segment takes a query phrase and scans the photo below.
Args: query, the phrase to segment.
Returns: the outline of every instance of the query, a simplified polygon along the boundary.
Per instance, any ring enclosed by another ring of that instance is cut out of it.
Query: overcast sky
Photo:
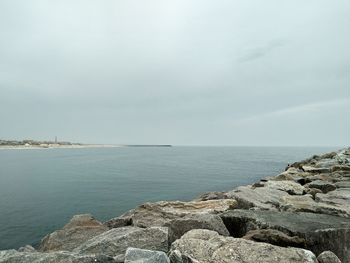
[[[295,0],[291,1],[271,0],[146,0],[62,0],[58,1],[36,0],[0,0],[0,139],[53,139],[56,135],[62,140],[90,143],[164,144],[185,145],[315,145],[350,146],[350,0]]]

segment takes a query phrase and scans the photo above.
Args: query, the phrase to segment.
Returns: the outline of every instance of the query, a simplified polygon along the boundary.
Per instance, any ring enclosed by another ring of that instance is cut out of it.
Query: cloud
[[[281,40],[275,40],[271,41],[266,44],[265,45],[246,49],[243,53],[238,59],[239,62],[246,62],[258,59],[263,57],[267,55],[276,49],[285,46],[287,42],[285,40],[279,39]]]
[[[322,101],[309,103],[286,108],[279,109],[277,110],[251,116],[239,119],[234,121],[234,125],[239,125],[251,123],[264,121],[267,119],[271,119],[285,117],[295,115],[306,115],[314,113],[321,113],[325,110],[330,108],[334,108],[344,106],[350,106],[350,98],[343,98],[327,101]]]

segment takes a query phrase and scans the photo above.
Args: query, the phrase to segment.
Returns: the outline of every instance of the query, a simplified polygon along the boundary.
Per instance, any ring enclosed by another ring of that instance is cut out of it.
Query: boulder
[[[252,241],[239,238],[227,237],[221,236],[216,232],[208,230],[200,230],[196,229],[188,232],[172,244],[170,252],[170,258],[172,263],[198,262],[203,263],[213,263],[217,262],[224,263],[233,263],[231,262],[244,263],[251,262],[258,263],[275,262],[284,263],[288,263],[292,262],[297,263],[316,263],[317,261],[315,255],[310,251],[298,248],[288,248],[280,247],[265,243],[259,243]]]
[[[43,252],[54,251],[61,251],[59,250],[71,251],[82,243],[108,230],[109,229],[100,222],[95,219],[89,214],[85,214],[81,215],[76,215],[71,219],[69,223],[64,226],[61,230],[58,230],[50,234],[43,238],[39,246],[38,250]]]
[[[228,199],[228,195],[227,197],[226,192],[210,192],[202,194],[200,196],[195,199],[195,201],[202,201],[215,200],[224,199]]]
[[[347,207],[335,206],[326,202],[319,202],[318,199],[319,194],[316,193],[315,197],[309,194],[301,196],[287,196],[283,197],[280,201],[280,211],[297,212],[309,212],[314,213],[331,215],[344,217],[348,217],[348,212],[346,208]]]
[[[170,263],[169,259],[165,253],[161,251],[155,251],[142,249],[134,248],[128,248],[125,255],[125,263]]]
[[[317,259],[319,262],[320,263],[341,263],[340,259],[332,252],[330,251],[325,251],[321,253],[317,258]]]
[[[340,189],[337,189],[326,194],[316,194],[315,199],[318,203],[326,205],[334,208],[334,210],[338,210],[339,212],[339,216],[350,217],[350,188],[344,188]]]
[[[266,187],[262,187],[254,188],[250,186],[241,186],[227,193],[228,197],[235,199],[238,203],[238,208],[243,209],[248,209],[252,208],[266,210],[278,210],[280,203],[281,198],[285,196],[290,196],[287,192],[272,188]]]
[[[339,181],[335,183],[336,187],[339,188],[350,188],[350,181],[346,180],[348,181]]]
[[[260,229],[256,230],[252,230],[246,233],[243,237],[244,239],[251,240],[258,242],[262,242],[269,243],[273,245],[281,246],[286,247],[290,246],[295,247],[305,248],[306,246],[306,240],[303,238],[296,236],[290,236],[278,230],[272,229]]]
[[[278,230],[291,237],[296,236],[305,240],[305,247],[313,252],[317,255],[322,252],[328,250],[332,251],[345,263],[350,263],[350,219],[340,217],[321,214],[298,212],[255,211],[253,210],[235,210],[223,213],[221,216],[227,228],[232,236],[237,237],[244,237],[250,230],[269,229],[273,229]]]
[[[214,214],[222,212],[233,209],[237,207],[237,201],[230,199],[225,199],[221,200],[195,201],[188,202],[174,201],[164,201],[153,203],[146,203],[134,209],[117,218],[120,219],[131,220],[133,226],[143,227],[158,226],[163,226],[167,223],[174,219],[176,219],[192,214]]]
[[[34,252],[36,251],[35,248],[34,248],[30,245],[25,245],[24,247],[20,247],[18,250],[18,252]]]
[[[184,234],[189,231],[193,229],[206,229],[215,231],[224,236],[229,236],[229,233],[224,224],[220,216],[211,214],[192,214],[184,217],[172,220],[165,225],[169,228],[169,239],[170,243],[178,239]]]
[[[321,180],[316,180],[307,184],[306,186],[310,188],[313,188],[321,190],[323,193],[327,193],[331,191],[333,191],[337,188],[336,185],[327,181]]]
[[[300,184],[293,181],[287,180],[280,180],[276,181],[270,180],[265,183],[265,187],[271,188],[273,189],[280,190],[286,192],[291,195],[302,195],[305,191],[305,187],[304,187]]]
[[[36,252],[19,252],[15,250],[7,250],[3,251],[0,251],[0,262],[3,263],[69,263],[115,263],[114,258],[102,255],[98,256],[90,255],[83,255],[77,254],[70,252],[65,251],[57,252],[46,253]]]
[[[92,254],[113,256],[119,262],[124,260],[125,253],[128,247],[161,251],[166,252],[168,251],[168,229],[164,227],[157,227],[143,228],[127,226],[127,227],[114,228],[95,237],[87,241],[75,249],[74,252],[81,254]]]

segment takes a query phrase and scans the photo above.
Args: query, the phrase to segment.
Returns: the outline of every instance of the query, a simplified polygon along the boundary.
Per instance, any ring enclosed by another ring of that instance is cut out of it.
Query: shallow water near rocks
[[[288,163],[304,159],[312,155],[337,150],[337,147],[329,148],[279,147],[171,147],[149,148],[97,148],[75,149],[0,150],[0,249],[17,248],[26,244],[37,244],[43,236],[63,226],[74,214],[91,213],[98,219],[103,221],[116,216],[144,202],[164,200],[190,200],[204,192],[229,190],[237,186],[252,183],[263,177],[275,175],[283,170]]]

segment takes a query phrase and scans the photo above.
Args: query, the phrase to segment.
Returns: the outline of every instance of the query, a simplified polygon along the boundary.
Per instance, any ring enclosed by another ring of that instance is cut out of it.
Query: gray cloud
[[[326,1],[236,1],[224,0],[217,3],[208,0],[178,1],[159,0],[99,1],[86,0],[49,2],[42,0],[2,0],[0,4],[0,138],[51,138],[56,135],[65,140],[99,143],[157,143],[215,145],[343,145],[349,144],[347,131],[350,125],[343,117],[349,115],[350,55],[348,51],[350,18],[347,13],[350,3],[344,0],[330,3]]]

